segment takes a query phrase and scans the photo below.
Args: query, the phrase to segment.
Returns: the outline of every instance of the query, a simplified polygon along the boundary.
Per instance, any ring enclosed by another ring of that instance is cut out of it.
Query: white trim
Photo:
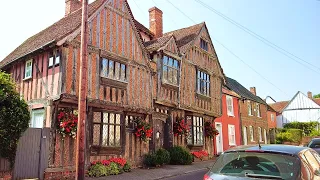
[[[32,77],[32,59],[28,60],[25,62],[25,68],[24,79],[28,79]],[[27,76],[27,72],[30,72],[30,75]],[[31,63],[29,67],[28,64],[30,63]]]
[[[254,140],[254,131],[253,126],[249,126],[250,138],[251,143],[252,142],[256,142]]]
[[[217,125],[220,125],[221,129],[221,131],[219,131],[219,135],[217,135],[215,140],[216,142],[216,147],[215,145],[216,149],[216,152],[219,153],[223,152],[223,135],[222,130],[223,132],[222,128],[223,130],[222,123],[218,122],[215,122],[215,126],[218,131]],[[218,151],[218,145],[217,147],[218,141],[217,142],[218,138],[219,136],[221,139],[221,144],[220,142],[221,147],[221,151],[222,152]]]

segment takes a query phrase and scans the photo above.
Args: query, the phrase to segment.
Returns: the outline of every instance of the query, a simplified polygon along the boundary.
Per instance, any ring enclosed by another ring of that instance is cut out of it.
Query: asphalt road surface
[[[201,170],[197,171],[182,175],[169,178],[164,179],[166,180],[203,180],[203,178],[204,174],[209,170],[207,169],[203,170]]]

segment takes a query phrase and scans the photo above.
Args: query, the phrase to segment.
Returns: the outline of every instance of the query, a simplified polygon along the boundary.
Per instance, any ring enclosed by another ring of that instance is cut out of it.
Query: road
[[[170,177],[172,178],[167,178],[164,180],[203,180],[203,178],[204,174],[208,171],[206,168],[205,170],[201,170],[186,174],[180,176]]]

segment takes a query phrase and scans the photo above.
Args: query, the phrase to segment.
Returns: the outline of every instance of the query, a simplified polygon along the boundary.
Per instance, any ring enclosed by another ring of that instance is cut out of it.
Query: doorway
[[[223,146],[222,131],[222,124],[220,123],[215,123],[215,126],[219,133],[216,137],[216,153],[219,154],[223,152]]]

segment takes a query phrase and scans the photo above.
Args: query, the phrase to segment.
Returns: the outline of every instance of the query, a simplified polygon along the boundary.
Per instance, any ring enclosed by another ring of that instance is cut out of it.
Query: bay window
[[[163,56],[163,61],[162,74],[163,82],[175,85],[178,85],[179,83],[179,62],[176,60],[172,58],[167,56]]]

